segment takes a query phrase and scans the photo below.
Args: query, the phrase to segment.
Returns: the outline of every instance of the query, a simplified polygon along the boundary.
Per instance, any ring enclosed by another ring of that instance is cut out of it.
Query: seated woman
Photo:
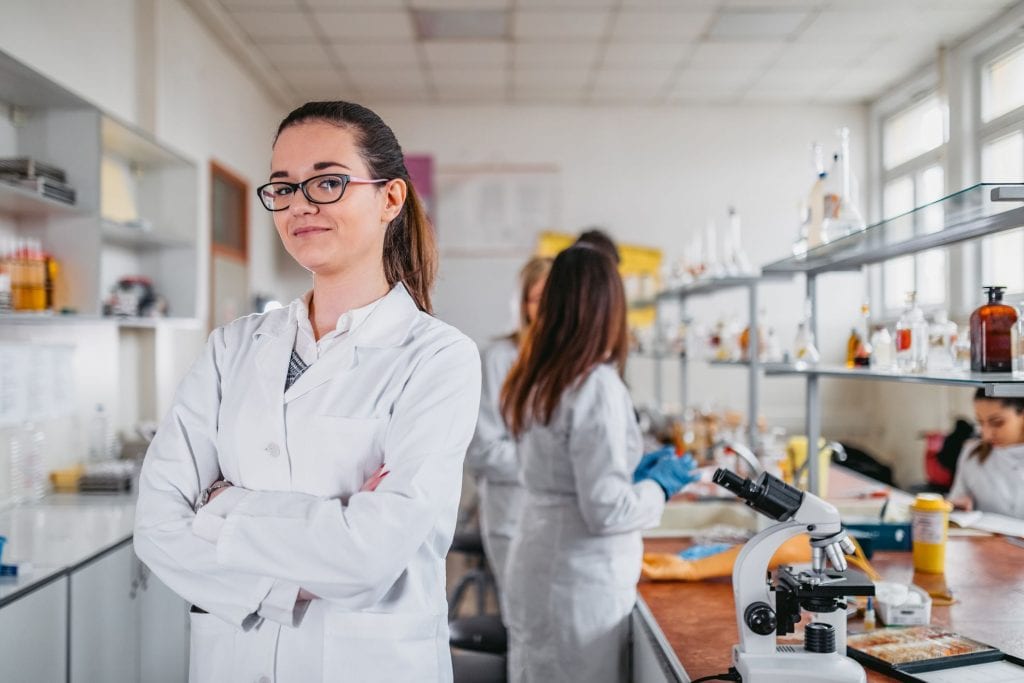
[[[949,499],[955,506],[963,509],[997,513],[1024,519],[1024,429],[1024,398],[989,398],[980,387],[974,397],[974,406],[981,438],[967,441],[961,454]]]

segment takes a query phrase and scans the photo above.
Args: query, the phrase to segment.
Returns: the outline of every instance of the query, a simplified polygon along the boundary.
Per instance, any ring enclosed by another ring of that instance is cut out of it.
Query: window
[[[981,118],[979,130],[980,181],[985,182],[1024,182],[1024,45],[1017,42],[981,59]],[[1011,293],[1024,293],[1024,228],[991,236],[981,241],[981,281],[978,286],[991,284],[1007,286]]]
[[[932,92],[882,120],[882,150],[883,176],[881,214],[884,219],[892,218],[939,199],[945,194],[945,174],[941,159],[946,139],[945,104],[938,94]],[[947,257],[944,249],[891,260],[881,265],[882,315],[893,315],[902,309],[908,291],[917,291],[917,302],[924,306],[940,306],[947,298]],[[943,219],[941,207],[917,212],[914,220],[902,227],[908,232],[899,239],[943,229]]]

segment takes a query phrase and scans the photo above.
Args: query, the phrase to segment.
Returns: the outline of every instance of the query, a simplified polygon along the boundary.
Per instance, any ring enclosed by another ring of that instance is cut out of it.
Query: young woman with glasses
[[[641,457],[642,441],[628,390],[622,380],[627,351],[626,305],[622,282],[610,257],[586,244],[571,247],[557,256],[548,275],[536,319],[502,391],[502,411],[511,434],[516,437],[527,496],[510,551],[503,602],[509,633],[509,679],[514,682],[558,681],[621,682],[627,681],[629,615],[634,605],[642,558],[641,530],[658,525],[666,500],[692,480],[693,459],[661,451]]]
[[[191,603],[191,681],[451,681],[446,614],[445,557],[454,533],[464,453],[474,430],[480,391],[480,363],[474,343],[430,314],[436,255],[433,234],[413,188],[395,135],[374,112],[347,102],[313,102],[296,109],[281,123],[274,141],[269,181],[257,190],[288,253],[312,274],[312,290],[288,307],[243,318],[213,331],[204,352],[187,375],[147,454],[141,478],[135,536],[136,553],[169,586]]]

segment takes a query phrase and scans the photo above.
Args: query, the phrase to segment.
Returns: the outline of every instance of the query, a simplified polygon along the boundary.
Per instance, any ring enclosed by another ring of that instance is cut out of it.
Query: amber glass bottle
[[[1017,314],[1014,308],[1002,302],[1004,287],[996,286],[984,287],[988,295],[988,302],[974,311],[970,319],[971,359],[971,369],[975,372],[1010,372],[1012,368],[1012,331],[1017,319]]]

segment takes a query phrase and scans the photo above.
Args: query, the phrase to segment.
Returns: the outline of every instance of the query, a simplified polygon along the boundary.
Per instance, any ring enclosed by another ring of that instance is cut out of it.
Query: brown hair
[[[1024,414],[1024,398],[1010,397],[991,397],[986,395],[984,387],[979,387],[974,396],[974,401],[985,400],[998,402],[1001,406],[1012,409],[1019,414]],[[991,454],[993,448],[991,443],[981,441],[978,445],[974,447],[968,457],[977,457],[980,463],[984,463]]]
[[[621,376],[624,372],[628,346],[625,297],[622,282],[610,258],[589,245],[577,245],[564,250],[554,259],[540,304],[538,315],[525,339],[518,359],[508,375],[501,394],[501,410],[511,434],[518,437],[533,421],[548,424],[564,392],[601,362],[614,361]]]
[[[621,254],[615,241],[603,230],[596,227],[592,227],[582,232],[578,237],[574,244],[579,245],[583,244],[591,246],[597,249],[611,258],[616,265],[621,264]]]
[[[518,347],[524,338],[532,322],[528,319],[527,308],[530,290],[540,281],[547,277],[552,265],[552,259],[548,257],[534,256],[524,264],[519,273],[520,288],[519,307],[519,327],[507,337]]]
[[[403,282],[419,309],[432,313],[430,294],[437,270],[437,249],[433,230],[409,176],[402,150],[393,132],[375,112],[358,104],[341,101],[307,102],[288,114],[280,124],[274,139],[275,144],[282,131],[294,125],[315,121],[321,121],[351,130],[371,178],[400,179],[406,183],[407,195],[402,211],[388,225],[384,238],[383,259],[384,274],[390,286]]]

